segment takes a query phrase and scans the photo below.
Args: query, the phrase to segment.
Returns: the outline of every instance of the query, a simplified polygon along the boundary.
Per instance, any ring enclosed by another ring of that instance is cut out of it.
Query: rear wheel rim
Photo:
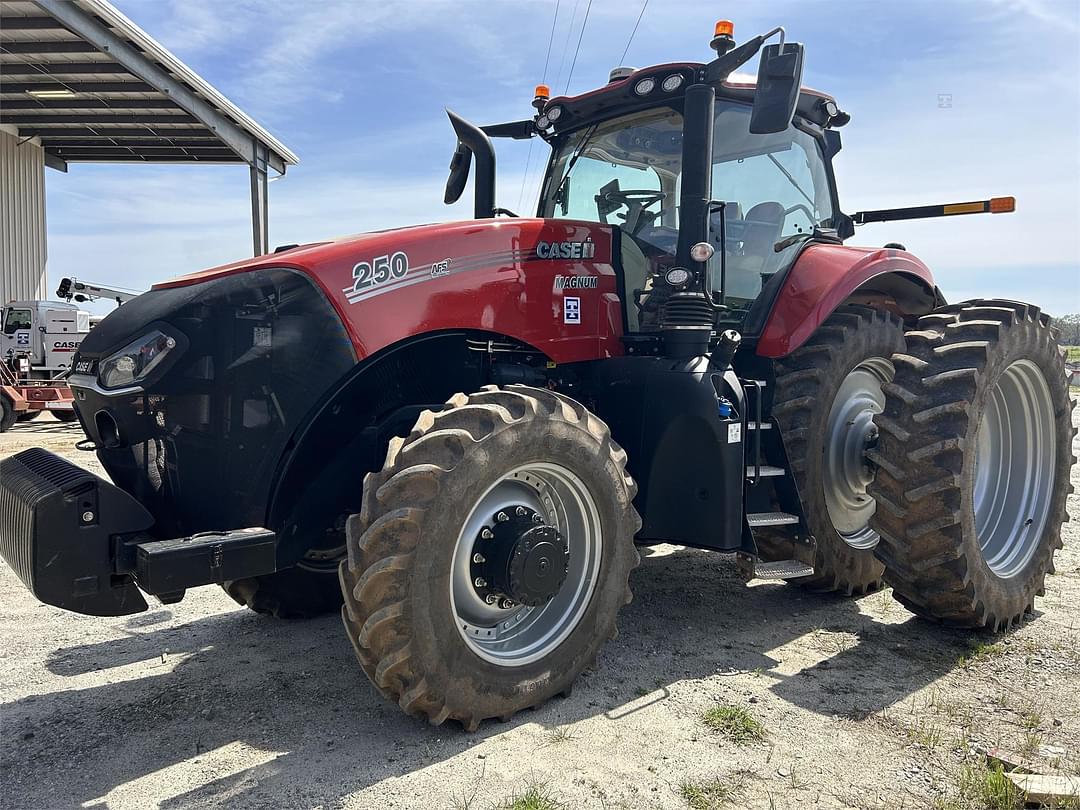
[[[1024,570],[1039,546],[1049,514],[1053,490],[1056,441],[1053,402],[1045,377],[1033,362],[1021,359],[1007,367],[990,392],[977,432],[974,460],[973,510],[976,536],[986,564],[995,575],[1003,579],[1012,578]]]
[[[454,551],[450,581],[450,601],[458,632],[472,652],[490,663],[507,667],[522,666],[543,658],[566,640],[586,612],[596,586],[602,557],[601,527],[599,509],[584,483],[572,472],[559,464],[538,462],[516,468],[496,481],[475,503],[460,532]],[[523,506],[538,513],[547,525],[555,527],[569,545],[569,570],[561,587],[549,601],[535,607],[520,605],[507,609],[485,603],[475,589],[470,565],[474,554],[482,549],[477,540],[483,529],[492,527],[494,514],[512,509]]]
[[[876,509],[875,501],[866,491],[873,478],[873,472],[865,457],[866,448],[876,435],[873,417],[884,409],[883,384],[892,380],[895,373],[892,363],[884,357],[867,358],[849,372],[838,389],[827,419],[822,456],[822,480],[825,504],[833,527],[847,545],[860,550],[872,549],[878,542],[879,536],[868,524]]]

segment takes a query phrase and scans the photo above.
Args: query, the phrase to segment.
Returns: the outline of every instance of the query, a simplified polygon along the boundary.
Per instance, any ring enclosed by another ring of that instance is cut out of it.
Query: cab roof
[[[637,69],[625,77],[615,79],[602,87],[572,96],[560,96],[549,99],[541,112],[550,118],[549,112],[556,107],[561,109],[552,125],[556,134],[572,130],[600,119],[654,106],[665,101],[681,101],[687,87],[696,82],[706,65],[700,62],[678,62],[661,64]],[[823,127],[828,124],[828,117],[824,110],[824,102],[835,100],[832,96],[816,89],[802,87],[796,109],[798,115]],[[718,87],[717,98],[752,103],[756,90],[756,77],[749,74],[734,73]],[[637,95],[633,89],[645,78],[655,79],[655,86],[647,95]],[[683,79],[673,91],[663,90],[664,81],[678,75]]]

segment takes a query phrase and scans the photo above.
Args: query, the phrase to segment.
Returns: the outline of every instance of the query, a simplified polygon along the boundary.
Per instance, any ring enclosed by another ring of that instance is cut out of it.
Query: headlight
[[[662,83],[662,89],[666,92],[673,92],[681,86],[683,82],[683,77],[679,74],[674,74],[665,78]]]
[[[645,96],[652,92],[656,85],[656,79],[649,77],[639,80],[634,87],[634,93],[640,96]]]
[[[548,119],[552,122],[556,122],[561,116],[562,112],[562,108],[558,106],[554,106],[549,108],[546,112]]]
[[[119,388],[130,385],[146,376],[163,361],[166,356],[176,347],[176,339],[156,330],[139,338],[104,360],[99,365],[98,378],[104,388]]]

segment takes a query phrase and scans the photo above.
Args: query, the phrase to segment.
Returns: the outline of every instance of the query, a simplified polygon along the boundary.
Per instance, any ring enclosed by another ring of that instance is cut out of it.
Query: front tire
[[[873,490],[880,506],[873,522],[882,538],[877,550],[896,597],[916,615],[950,625],[1007,629],[1033,610],[1033,598],[1042,592],[1046,573],[1053,571],[1053,553],[1062,546],[1060,527],[1066,519],[1066,497],[1071,491],[1072,442],[1071,403],[1061,356],[1047,318],[1037,307],[1012,301],[978,300],[945,307],[920,319],[917,331],[907,333],[908,351],[894,358],[897,376],[887,390],[886,408],[878,419],[882,439],[874,457],[880,467]]]
[[[222,587],[238,604],[258,613],[272,616],[279,619],[295,620],[312,618],[339,610],[342,603],[342,597],[336,574],[336,565],[323,570],[308,568],[302,564],[277,571],[271,574],[225,582]]]
[[[362,511],[347,521],[348,558],[339,569],[345,601],[343,620],[361,666],[379,690],[409,713],[436,725],[453,718],[472,731],[486,718],[505,718],[569,690],[580,671],[594,664],[600,644],[616,635],[616,612],[631,599],[627,577],[640,560],[632,540],[641,522],[631,503],[637,487],[625,471],[626,455],[612,440],[605,424],[576,401],[550,391],[519,386],[502,389],[492,386],[472,395],[456,394],[439,413],[424,411],[408,437],[392,439],[383,469],[365,477]]]
[[[772,414],[782,436],[799,491],[808,526],[816,541],[812,575],[791,581],[814,591],[861,594],[876,590],[882,581],[882,567],[872,552],[878,536],[868,526],[875,505],[865,490],[873,475],[862,456],[873,428],[872,418],[885,401],[880,387],[894,375],[890,356],[904,348],[903,323],[894,314],[858,305],[845,305],[832,314],[803,346],[777,363]],[[774,531],[760,531],[755,536],[760,557],[768,561],[795,557],[790,539]]]

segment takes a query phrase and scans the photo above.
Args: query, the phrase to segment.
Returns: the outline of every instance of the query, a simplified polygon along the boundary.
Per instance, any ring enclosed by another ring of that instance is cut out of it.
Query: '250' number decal
[[[409,266],[408,256],[402,250],[388,256],[386,255],[375,258],[372,263],[362,262],[355,265],[352,272],[354,280],[353,292],[357,292],[365,290],[392,280],[398,280],[405,276]]]

